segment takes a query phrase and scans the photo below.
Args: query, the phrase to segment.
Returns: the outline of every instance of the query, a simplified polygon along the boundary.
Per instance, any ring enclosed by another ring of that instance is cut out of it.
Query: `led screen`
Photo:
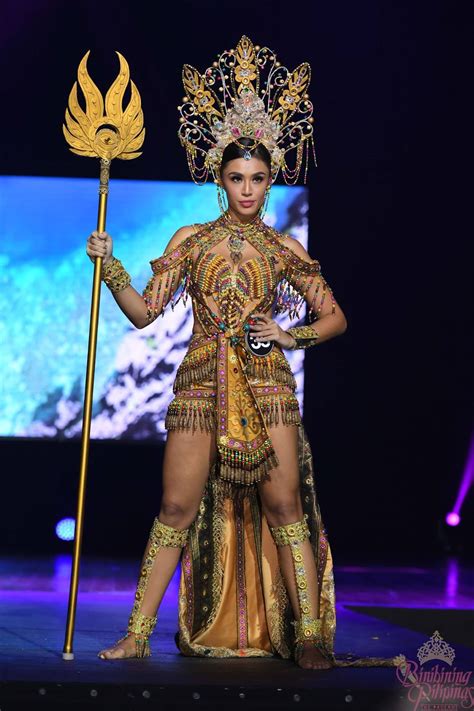
[[[85,252],[86,238],[95,227],[98,183],[92,179],[79,179],[0,176],[0,232],[1,394],[0,437],[75,438],[81,435],[83,398],[89,327],[93,266]],[[183,357],[193,327],[189,299],[186,308],[180,303],[145,329],[137,330],[119,309],[108,289],[102,285],[91,437],[99,439],[163,439],[166,408],[172,397],[172,386],[176,369]],[[161,255],[171,236],[181,226],[215,219],[219,214],[214,185],[197,186],[193,183],[112,180],[110,186],[107,231],[114,237],[114,252],[132,276],[132,285],[141,293],[151,273],[149,261]],[[290,233],[307,246],[307,195],[305,187],[274,186],[265,220],[276,228]],[[302,405],[303,371],[303,350],[287,353],[297,378],[299,399]]]

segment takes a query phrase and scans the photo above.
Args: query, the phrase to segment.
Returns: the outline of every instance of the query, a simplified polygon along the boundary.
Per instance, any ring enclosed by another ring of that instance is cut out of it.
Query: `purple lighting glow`
[[[467,494],[474,481],[474,434],[471,438],[469,449],[463,474],[459,488],[454,506],[451,512],[448,513],[445,520],[448,525],[454,526],[458,525],[461,519],[459,515],[462,505]]]
[[[66,518],[59,521],[56,526],[56,534],[60,539],[65,541],[69,541],[74,539],[75,527],[75,519],[71,518]]]
[[[456,526],[458,525],[460,521],[460,517],[457,513],[453,512],[449,512],[451,513],[448,513],[445,520],[448,525],[452,526]]]

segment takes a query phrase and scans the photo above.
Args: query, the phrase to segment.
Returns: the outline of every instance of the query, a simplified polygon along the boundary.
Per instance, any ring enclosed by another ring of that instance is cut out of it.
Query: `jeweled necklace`
[[[259,215],[257,214],[249,223],[242,223],[233,221],[227,212],[223,214],[227,224],[231,231],[228,241],[229,250],[232,261],[236,264],[241,260],[246,235],[254,231],[256,224],[259,220]]]

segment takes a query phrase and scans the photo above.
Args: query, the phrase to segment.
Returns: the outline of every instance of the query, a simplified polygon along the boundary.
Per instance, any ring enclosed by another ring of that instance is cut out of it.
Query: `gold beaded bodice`
[[[184,301],[190,294],[196,319],[205,335],[224,333],[229,336],[240,335],[248,328],[248,318],[252,313],[269,311],[274,306],[277,313],[286,312],[292,318],[298,317],[301,304],[311,295],[309,306],[310,315],[318,316],[328,289],[334,302],[331,290],[321,274],[319,262],[315,260],[307,261],[299,257],[285,243],[285,236],[267,225],[258,218],[243,230],[244,240],[250,246],[249,257],[234,264],[223,254],[228,252],[227,242],[232,234],[233,227],[224,216],[203,225],[192,235],[179,244],[177,248],[160,258],[151,261],[153,274],[142,294],[147,305],[148,322],[152,321],[163,312],[169,302],[174,306],[182,297]]]
[[[332,292],[321,274],[319,262],[302,258],[286,245],[291,241],[258,218],[248,226],[234,228],[224,216],[203,226],[164,256],[151,262],[153,275],[143,292],[149,323],[162,313],[169,302],[173,306],[181,299],[191,296],[196,325],[194,339],[176,377],[175,386],[176,398],[170,406],[168,426],[187,426],[195,407],[202,417],[211,410],[210,401],[214,402],[216,437],[220,476],[232,482],[252,485],[279,463],[267,430],[263,402],[257,403],[260,391],[252,388],[249,381],[254,367],[265,398],[270,397],[269,389],[259,376],[266,378],[271,370],[273,381],[272,396],[290,404],[282,408],[289,413],[287,421],[294,423],[296,398],[293,393],[284,391],[293,377],[283,353],[278,349],[262,358],[260,353],[252,355],[247,349],[251,327],[251,315],[255,313],[284,312],[292,318],[298,318],[301,304],[306,303],[315,318],[321,310],[327,291]],[[306,327],[310,332],[310,341],[315,342],[314,329]],[[253,360],[262,361],[258,369]]]
[[[253,304],[260,301],[274,289],[276,277],[273,261],[265,256],[260,256],[247,260],[235,268],[221,255],[210,251],[200,255],[193,270],[195,281],[201,294],[205,297],[211,296],[218,307],[218,313],[228,328],[234,330],[238,328],[246,311],[251,311]]]

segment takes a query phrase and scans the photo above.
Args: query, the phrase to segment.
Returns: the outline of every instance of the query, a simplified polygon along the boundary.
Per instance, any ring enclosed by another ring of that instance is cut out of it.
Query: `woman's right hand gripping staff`
[[[113,255],[113,238],[106,232],[101,232],[93,231],[87,240],[86,252],[93,263],[96,257],[103,257],[103,273],[106,266],[110,269],[116,263],[115,275],[116,281],[119,274],[119,269],[123,271],[122,283],[119,284],[121,290],[110,289],[115,300],[122,311],[133,324],[136,328],[142,328],[147,325],[146,320],[146,306],[141,295],[130,285],[130,278],[119,261]]]
[[[119,260],[113,256],[113,238],[106,232],[99,233],[94,230],[87,240],[86,252],[93,263],[96,257],[103,257],[103,279],[121,310],[136,328],[141,329],[147,326],[160,314],[167,303],[164,294],[159,291],[160,280],[152,278],[149,283],[150,296],[148,300],[152,302],[153,308],[151,309],[144,296],[136,291],[131,285],[131,278]],[[188,226],[178,229],[171,239],[163,253],[166,254],[194,231]],[[179,271],[169,273],[169,287],[166,297],[171,298],[179,283]]]

